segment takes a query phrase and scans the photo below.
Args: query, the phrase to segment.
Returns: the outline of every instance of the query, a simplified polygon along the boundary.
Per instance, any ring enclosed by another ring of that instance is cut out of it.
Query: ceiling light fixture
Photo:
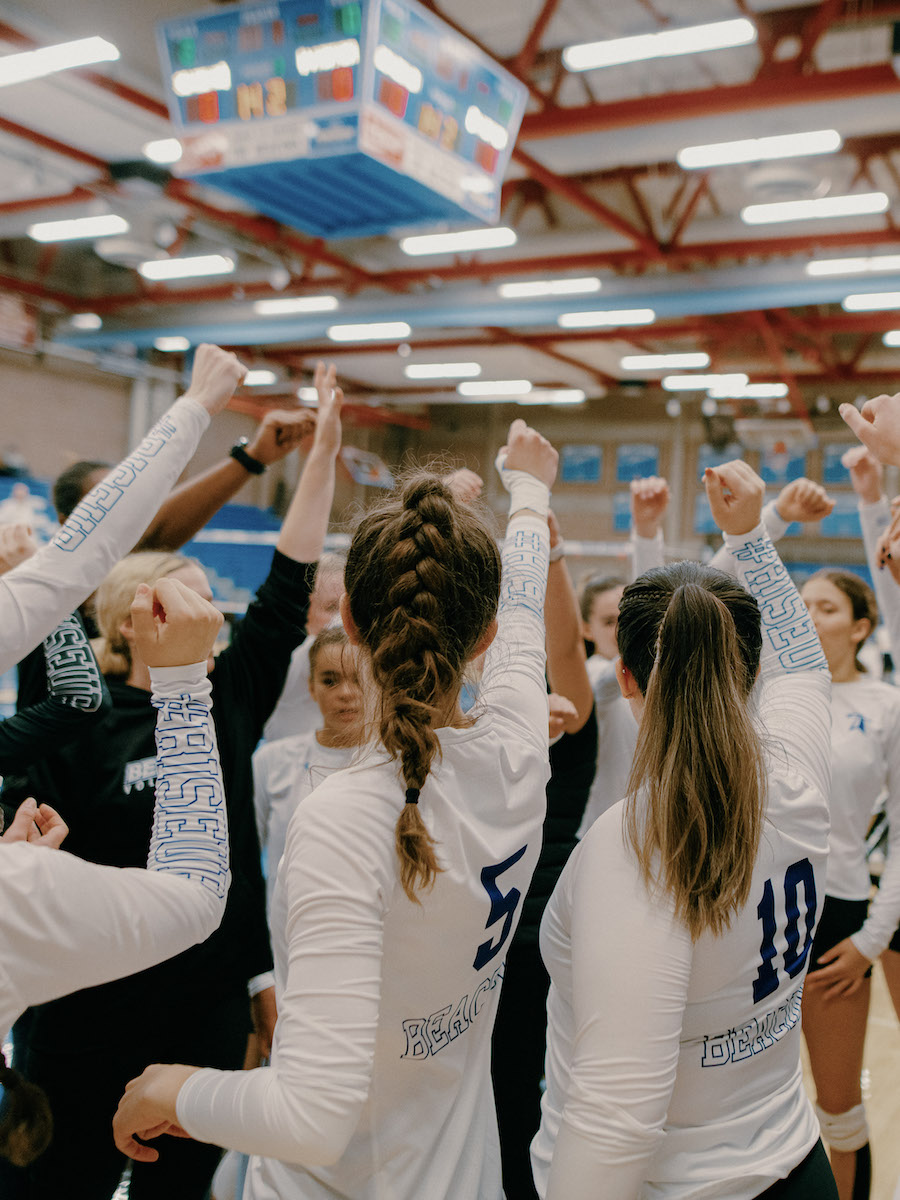
[[[788,395],[788,384],[781,382],[764,383],[749,383],[732,387],[726,386],[714,386],[708,389],[708,395],[716,399],[771,399],[780,398]]]
[[[709,355],[704,352],[685,352],[683,353],[635,355],[624,356],[620,361],[620,368],[625,370],[700,369],[709,366],[711,360]]]
[[[886,347],[900,347],[900,329],[888,331],[884,334],[882,341]]]
[[[341,342],[392,340],[402,339],[408,337],[412,331],[410,325],[404,322],[383,322],[377,323],[343,324],[330,326],[327,331],[327,335],[330,340]]]
[[[125,219],[115,214],[104,214],[96,216],[92,216],[31,224],[27,230],[28,236],[41,243],[88,238],[95,238],[128,232],[130,226]]]
[[[613,327],[652,324],[656,318],[655,311],[649,308],[575,312],[562,314],[556,321],[561,328],[590,328]]]
[[[838,131],[829,129],[786,135],[780,135],[685,147],[677,152],[676,160],[683,169],[701,169],[721,165],[773,160],[830,153],[840,149],[843,141]]]
[[[482,396],[513,397],[526,395],[532,391],[532,385],[530,381],[523,379],[513,379],[509,380],[463,382],[457,386],[458,394],[465,396]]]
[[[162,165],[173,164],[181,159],[183,151],[182,143],[176,138],[166,138],[146,142],[142,147],[142,154],[152,162]]]
[[[529,298],[558,295],[587,294],[595,293],[601,290],[602,284],[598,277],[585,277],[583,278],[572,278],[502,283],[498,288],[499,295],[505,299],[522,298]]]
[[[278,378],[275,372],[271,370],[259,368],[248,370],[245,375],[242,382],[243,386],[263,386],[275,384]]]
[[[575,405],[584,403],[586,399],[586,393],[581,389],[560,389],[538,388],[533,390],[528,394],[516,401],[521,405]]]
[[[70,319],[70,325],[75,329],[82,331],[94,331],[99,330],[102,326],[102,319],[98,314],[91,312],[84,312],[72,315]]]
[[[338,308],[339,304],[337,297],[329,295],[257,300],[253,305],[254,311],[261,315],[281,315],[297,313],[312,313],[332,311]]]
[[[171,352],[186,351],[190,349],[191,343],[187,337],[174,335],[172,336],[161,336],[156,338],[153,343],[155,348],[162,352]]]
[[[408,364],[404,367],[404,375],[410,379],[418,380],[474,378],[481,374],[481,365],[475,362],[450,362],[448,363],[430,363]]]
[[[509,227],[501,226],[457,231],[452,233],[417,235],[402,238],[399,243],[402,252],[411,256],[418,256],[445,253],[456,253],[509,247],[517,242],[516,232]]]
[[[848,295],[842,302],[842,308],[848,312],[874,311],[900,308],[900,292],[895,291],[876,293],[861,293]]]
[[[14,54],[10,54],[0,58],[0,86],[7,86],[46,76],[66,69],[77,68],[102,62],[119,60],[120,54],[115,45],[99,36],[94,36]]]
[[[185,257],[167,258],[146,261],[138,265],[138,271],[143,278],[152,281],[158,281],[219,275],[231,273],[235,270],[235,260],[220,253]]]
[[[668,391],[721,389],[742,388],[748,384],[749,380],[745,373],[726,373],[719,374],[670,375],[663,378],[661,384],[664,390]]]
[[[665,30],[653,33],[572,45],[563,50],[562,58],[568,71],[582,71],[658,58],[697,53],[749,44],[757,41],[757,29],[751,21],[741,18],[677,29]]]
[[[878,256],[817,260],[806,263],[805,272],[811,276],[830,276],[848,274],[900,271],[900,255],[882,255]]]
[[[788,221],[819,219],[856,215],[881,214],[889,208],[889,198],[883,191],[842,196],[828,196],[811,199],[768,203],[747,206],[741,210],[741,219],[747,224],[754,225]]]

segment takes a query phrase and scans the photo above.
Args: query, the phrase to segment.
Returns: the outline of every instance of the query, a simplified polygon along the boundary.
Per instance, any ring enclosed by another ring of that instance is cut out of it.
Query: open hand
[[[317,422],[314,444],[314,449],[336,456],[341,446],[342,431],[341,424],[341,412],[344,400],[344,394],[336,382],[336,368],[334,363],[329,364],[319,361],[315,367],[314,382],[318,396]]]
[[[807,975],[805,987],[817,991],[822,990],[826,997],[851,996],[860,987],[867,971],[873,963],[857,950],[851,938],[844,939],[827,952],[819,957],[819,964],[828,964]]]
[[[839,409],[841,417],[860,440],[882,464],[900,465],[900,394],[878,396],[866,402],[860,412],[851,404],[842,404]]]
[[[25,841],[49,849],[58,849],[69,832],[68,827],[57,811],[47,804],[38,805],[34,798],[28,798],[19,807],[13,820],[0,839],[6,844]]]

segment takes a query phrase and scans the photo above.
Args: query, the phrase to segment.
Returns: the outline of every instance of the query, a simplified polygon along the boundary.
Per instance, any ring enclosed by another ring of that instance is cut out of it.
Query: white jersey
[[[283,854],[289,822],[300,801],[336,770],[348,765],[356,752],[354,748],[335,748],[321,746],[313,732],[303,736],[286,738],[262,745],[253,756],[254,799],[259,840],[266,857],[266,879],[267,911],[271,913],[272,899],[278,867]],[[321,714],[316,706],[316,712],[321,720]]]
[[[151,670],[154,704],[159,710],[157,729],[157,793],[148,869],[110,867],[87,862],[67,853],[25,843],[0,844],[0,1035],[27,1007],[143,970],[206,939],[221,922],[228,888],[227,818],[213,723],[210,717],[210,688],[205,665]]]
[[[880,617],[885,627],[892,656],[896,661],[900,653],[900,587],[888,570],[881,568],[877,561],[877,548],[879,540],[891,522],[891,511],[887,499],[883,497],[873,504],[859,503],[858,507],[865,548]]]
[[[80,502],[53,540],[30,558],[0,578],[0,672],[6,671],[33,649],[92,593],[122,556],[132,549],[191,457],[211,417],[200,403],[186,396],[176,402],[145,437],[138,447]]]
[[[532,1156],[538,1193],[549,1200],[671,1200],[750,1200],[799,1164],[820,1136],[815,1116],[803,1087],[799,1057],[802,984],[824,887],[828,829],[827,798],[830,777],[828,672],[811,620],[762,526],[743,539],[728,539],[743,581],[761,604],[764,636],[760,712],[766,730],[767,814],[748,901],[722,937],[704,933],[693,944],[668,895],[648,891],[623,832],[623,805],[609,810],[596,822],[569,860],[544,916],[540,947],[552,981],[548,1002],[547,1088]]]
[[[846,900],[867,900],[871,889],[865,851],[865,835],[875,810],[882,798],[891,830],[900,830],[900,690],[865,675],[855,681],[832,684],[832,785],[830,805],[831,827],[826,888],[829,895]],[[894,848],[897,840],[893,837],[878,890],[863,928],[851,936],[857,950],[874,961],[887,946],[900,921],[900,849]]]
[[[490,1075],[490,1042],[504,960],[539,853],[548,767],[542,609],[548,549],[547,523],[522,511],[511,520],[504,550],[504,581],[497,637],[488,654],[478,718],[470,728],[440,728],[441,753],[420,795],[420,807],[443,869],[432,888],[412,903],[401,888],[393,834],[405,797],[396,766],[373,748],[367,758],[330,777],[303,801],[291,821],[272,914],[278,1014],[271,1068],[248,1072],[197,1071],[177,1095],[178,1122],[194,1137],[254,1154],[248,1184],[251,1199],[496,1200],[502,1193],[498,1139]]]
[[[293,652],[282,691],[276,706],[264,727],[263,735],[268,743],[290,737],[312,734],[321,723],[321,713],[310,691],[310,664],[309,651],[316,637],[308,636],[298,648]]]

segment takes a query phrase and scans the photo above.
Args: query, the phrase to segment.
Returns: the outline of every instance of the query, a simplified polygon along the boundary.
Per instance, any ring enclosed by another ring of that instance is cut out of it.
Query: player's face
[[[593,596],[589,619],[584,624],[584,635],[594,643],[597,653],[603,657],[611,660],[618,657],[616,634],[619,604],[624,590],[624,586],[617,586]]]
[[[311,636],[315,636],[328,626],[339,613],[340,599],[343,592],[343,579],[339,571],[328,571],[320,577],[318,575],[310,598],[307,623],[307,633]]]
[[[325,736],[325,743],[354,744],[360,740],[362,719],[362,696],[357,673],[357,650],[346,643],[323,646],[318,652],[310,679],[310,691],[321,712],[323,721],[322,732]]]
[[[808,608],[830,667],[833,667],[854,653],[868,631],[869,621],[854,620],[851,602],[848,596],[833,583],[826,579],[813,579],[802,588],[801,597]]]

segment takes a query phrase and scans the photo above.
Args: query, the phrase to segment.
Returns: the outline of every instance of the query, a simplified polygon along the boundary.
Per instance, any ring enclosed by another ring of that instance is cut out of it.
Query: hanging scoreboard
[[[245,5],[163,23],[157,31],[170,114],[184,150],[175,172],[212,184],[284,222],[324,237],[357,236],[441,222],[497,221],[502,180],[525,108],[526,89],[498,64],[414,0],[281,0]]]

